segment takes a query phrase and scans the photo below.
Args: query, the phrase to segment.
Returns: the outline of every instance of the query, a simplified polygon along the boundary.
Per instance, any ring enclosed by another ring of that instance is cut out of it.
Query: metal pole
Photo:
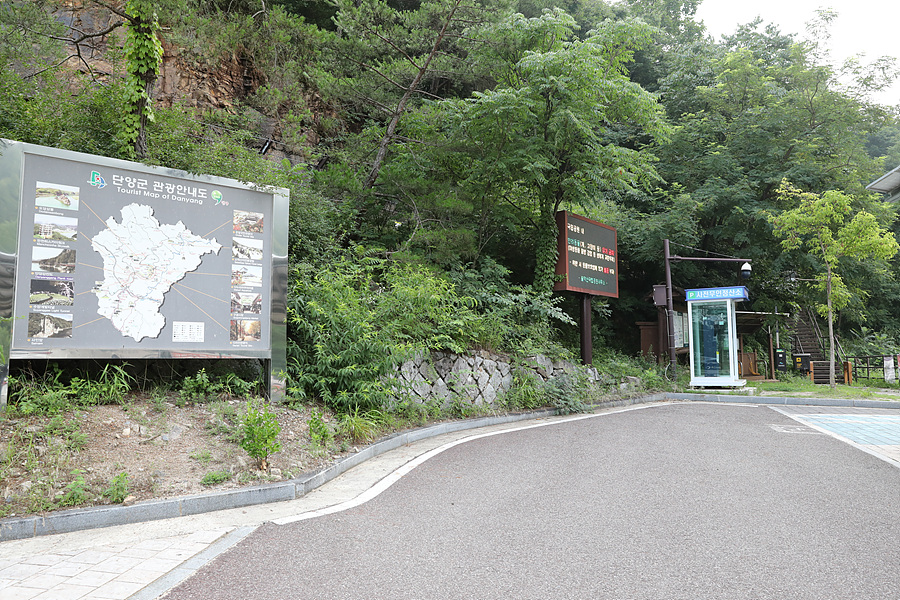
[[[776,332],[775,337],[775,344],[777,349],[781,349],[780,338],[780,329],[779,324],[777,320],[778,316],[778,307],[776,304],[775,309],[776,318],[775,323]]]
[[[669,239],[664,239],[665,274],[666,278],[667,326],[670,366],[672,379],[676,379],[676,355],[675,342],[674,319],[673,296],[670,261],[670,256]]]
[[[670,262],[675,261],[724,262],[752,262],[751,259],[739,258],[717,257],[713,258],[701,257],[686,257],[670,254],[670,243],[668,239],[664,239],[664,254],[665,262],[667,313],[669,344],[669,356],[673,380],[676,375],[676,356],[674,322],[673,293]]]
[[[592,296],[589,294],[580,294],[581,298],[581,321],[580,325],[581,329],[580,333],[581,343],[581,355],[582,363],[588,366],[592,365],[592,333],[591,304]]]

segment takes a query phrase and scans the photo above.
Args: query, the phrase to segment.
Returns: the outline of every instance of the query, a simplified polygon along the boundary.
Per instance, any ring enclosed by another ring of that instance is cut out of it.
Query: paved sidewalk
[[[329,512],[331,507],[369,497],[442,447],[491,434],[628,410],[648,409],[672,403],[663,402],[600,411],[596,414],[565,417],[547,417],[446,434],[407,445],[369,460],[297,500],[252,506],[171,519],[97,529],[0,543],[0,599],[5,600],[92,600],[155,600],[266,522],[287,523]],[[771,408],[797,421],[807,433],[827,433],[900,467],[900,415],[894,410],[826,407],[793,406]]]
[[[136,531],[133,541],[116,544],[104,544],[104,531],[96,530],[87,535],[67,534],[74,538],[83,538],[83,544],[52,544],[57,548],[45,548],[35,553],[24,554],[29,548],[15,548],[21,555],[14,557],[6,548],[0,561],[0,596],[5,600],[44,598],[58,600],[82,598],[124,599],[131,596],[168,573],[224,535],[227,530],[210,530],[184,535],[144,539]]]
[[[818,431],[830,435],[900,467],[900,415],[896,410],[826,407],[800,406],[774,409]]]

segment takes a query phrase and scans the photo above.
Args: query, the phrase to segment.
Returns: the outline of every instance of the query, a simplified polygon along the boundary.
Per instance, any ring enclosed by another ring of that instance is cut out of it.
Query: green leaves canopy
[[[496,200],[513,198],[521,211],[534,221],[538,231],[536,287],[548,293],[552,285],[555,245],[554,213],[565,203],[585,205],[597,202],[605,190],[640,186],[654,180],[653,157],[643,149],[641,142],[664,137],[668,131],[656,98],[628,79],[625,68],[636,48],[649,41],[649,28],[637,21],[603,22],[586,41],[565,41],[558,37],[572,22],[562,11],[530,21],[520,41],[533,40],[540,48],[524,51],[516,63],[504,65],[497,77],[507,85],[473,95],[471,99],[455,103],[452,136],[465,141],[465,151],[472,160],[468,183],[491,182],[491,190],[485,192]],[[505,23],[500,25],[501,32],[508,35],[510,30]],[[542,25],[546,35],[538,34]]]
[[[780,243],[785,250],[805,249],[824,263],[825,271],[816,277],[818,289],[826,293],[826,304],[817,306],[820,313],[828,319],[830,350],[830,383],[833,389],[835,384],[834,363],[835,354],[833,320],[834,311],[842,309],[849,303],[850,292],[837,272],[841,258],[861,260],[886,261],[895,255],[899,248],[893,234],[880,227],[875,216],[865,211],[858,211],[850,221],[845,222],[852,210],[850,197],[838,191],[830,190],[820,195],[802,191],[785,181],[779,188],[778,195],[787,203],[800,203],[796,207],[771,218],[775,235],[785,239]]]

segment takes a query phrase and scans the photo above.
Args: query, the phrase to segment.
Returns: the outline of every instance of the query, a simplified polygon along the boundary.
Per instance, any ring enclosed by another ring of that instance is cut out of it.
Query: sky
[[[709,33],[718,39],[724,34],[733,33],[737,26],[751,21],[758,16],[762,18],[764,23],[776,23],[782,33],[797,33],[801,39],[806,37],[806,22],[814,18],[816,9],[829,8],[838,13],[838,18],[832,23],[830,47],[833,59],[841,62],[849,56],[864,54],[868,62],[885,55],[900,58],[900,3],[890,0],[753,0],[744,2],[733,0],[702,0],[695,19],[704,22]],[[881,103],[893,105],[900,104],[900,83],[896,83],[888,92],[877,95],[874,99]]]

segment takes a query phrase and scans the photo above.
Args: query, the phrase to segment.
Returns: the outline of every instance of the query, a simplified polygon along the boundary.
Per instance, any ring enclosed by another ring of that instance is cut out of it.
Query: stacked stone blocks
[[[486,351],[479,351],[463,355],[446,352],[422,353],[398,366],[393,374],[387,377],[387,382],[395,396],[419,403],[436,402],[447,408],[454,399],[477,405],[495,405],[511,388],[517,370],[521,377],[537,377],[543,382],[560,375],[573,373],[577,367],[572,363],[564,360],[555,361],[543,355],[532,356],[516,364],[507,356]],[[597,379],[597,371],[591,371],[591,378]]]

